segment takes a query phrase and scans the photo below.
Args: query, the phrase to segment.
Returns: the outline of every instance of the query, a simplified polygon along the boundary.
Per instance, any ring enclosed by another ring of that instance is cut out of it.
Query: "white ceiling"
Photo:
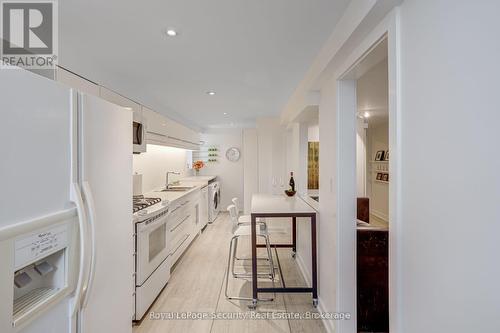
[[[251,123],[259,116],[278,115],[340,18],[349,1],[343,0],[160,0],[151,1],[108,0],[59,0],[59,21],[60,65],[188,125],[204,128],[233,124],[237,126]],[[168,27],[174,27],[180,34],[174,38],[168,38],[161,32]],[[217,91],[216,96],[207,96],[206,91]]]
[[[357,92],[358,114],[361,115],[368,111],[369,117],[365,120],[370,127],[379,125],[384,123],[388,123],[388,99],[389,95],[388,86],[388,62],[387,39],[384,39],[375,47],[366,56],[352,71],[350,75],[357,79]]]

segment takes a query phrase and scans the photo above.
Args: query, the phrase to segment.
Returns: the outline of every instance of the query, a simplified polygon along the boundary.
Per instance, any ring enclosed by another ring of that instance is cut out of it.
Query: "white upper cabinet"
[[[168,137],[167,123],[167,119],[158,113],[154,111],[143,106],[142,109],[143,120],[146,125],[146,139],[148,142],[155,143],[164,144]]]
[[[100,91],[100,97],[105,100],[133,111],[134,115],[134,121],[142,122],[142,109],[141,105],[115,92],[101,86],[99,89]]]
[[[192,142],[197,146],[196,149],[199,149],[200,142],[201,138],[200,137],[200,133],[194,130],[187,128],[188,132],[188,140]]]
[[[143,118],[145,119],[147,126],[147,141],[153,144],[157,144],[194,150],[199,149],[199,134],[192,130],[156,112],[145,107],[143,107]]]
[[[99,96],[99,86],[93,82],[90,81],[71,72],[57,66],[57,68],[55,76],[55,80],[64,84],[71,88],[77,89],[81,92],[91,95],[95,96]]]
[[[134,120],[143,123],[146,128],[146,141],[149,143],[175,147],[195,150],[199,149],[199,133],[166,117],[131,100],[107,88],[98,85],[62,68],[57,68],[56,73],[56,81],[63,83],[70,87],[91,95],[98,96],[103,99],[120,106],[124,107],[133,111],[134,115]]]

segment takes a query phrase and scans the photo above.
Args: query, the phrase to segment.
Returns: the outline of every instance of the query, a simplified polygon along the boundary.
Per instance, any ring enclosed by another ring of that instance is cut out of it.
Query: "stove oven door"
[[[136,224],[137,232],[137,259],[136,268],[137,272],[136,281],[136,285],[140,287],[168,256],[167,231],[167,220],[168,214],[163,213],[163,215],[151,218],[145,221]]]

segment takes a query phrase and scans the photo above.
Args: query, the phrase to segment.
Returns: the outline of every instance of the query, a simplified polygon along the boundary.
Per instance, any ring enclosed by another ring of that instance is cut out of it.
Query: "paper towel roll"
[[[134,174],[133,177],[133,196],[143,195],[142,194],[142,174]]]

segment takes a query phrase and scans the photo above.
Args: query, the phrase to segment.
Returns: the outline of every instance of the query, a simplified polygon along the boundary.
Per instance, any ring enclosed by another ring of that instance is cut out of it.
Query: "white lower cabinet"
[[[182,198],[171,207],[169,219],[167,226],[167,234],[168,246],[171,259],[171,265],[174,265],[190,244],[198,232],[196,220],[197,218],[197,211],[196,207],[198,203],[199,193],[199,189],[184,198]]]

